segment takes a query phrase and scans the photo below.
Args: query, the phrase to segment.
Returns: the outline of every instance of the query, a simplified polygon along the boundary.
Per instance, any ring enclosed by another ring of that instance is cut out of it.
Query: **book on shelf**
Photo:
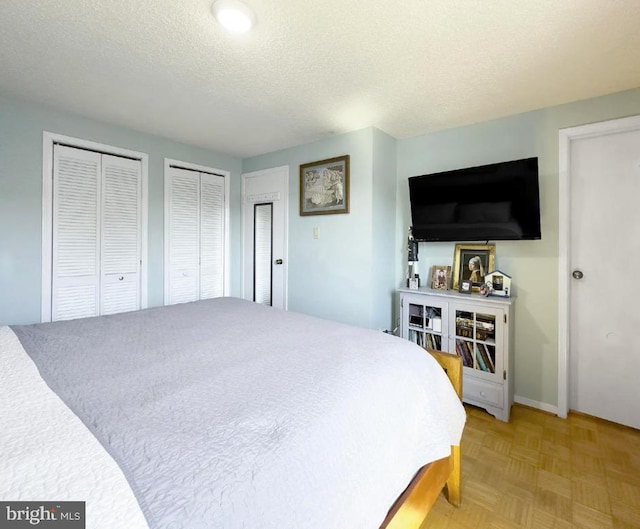
[[[485,321],[477,320],[476,322],[476,326],[477,328],[485,330],[489,332],[493,332],[495,328],[495,323],[492,321]]]
[[[473,328],[462,324],[457,323],[456,326],[456,335],[469,338],[473,338]]]
[[[476,362],[475,367],[480,370],[491,373],[495,373],[495,365],[494,358],[495,352],[492,353],[493,347],[480,343],[475,343],[475,358]],[[463,342],[463,347],[467,348],[472,355],[474,345],[470,342],[461,341]]]
[[[469,367],[467,361],[466,357],[462,349],[462,346],[459,340],[456,340],[455,346],[457,355],[461,357],[463,361],[463,366],[468,367]]]
[[[488,321],[484,320],[475,320],[471,317],[459,316],[456,319],[456,325],[460,327],[465,328],[480,330],[484,331],[488,333],[493,333],[495,329],[495,320]]]
[[[485,362],[485,358],[483,356],[480,348],[477,344],[476,347],[476,359],[478,368],[483,371],[488,371],[487,366]]]
[[[463,358],[463,362],[464,366],[472,368],[474,367],[473,352],[472,347],[472,343],[466,340],[456,339],[456,350],[459,355]]]
[[[495,355],[495,350],[492,356],[491,350],[494,348],[485,344],[477,344],[480,353],[486,367],[485,371],[492,372],[490,373],[495,373],[495,364],[493,359],[493,355]]]
[[[427,348],[437,350],[442,350],[441,346],[442,344],[442,337],[439,335],[428,333],[426,334]]]
[[[464,340],[464,345],[466,349],[468,358],[470,363],[470,367],[475,367],[476,362],[474,362],[474,342]]]
[[[474,327],[473,325],[468,322],[462,321],[456,321],[456,335],[461,337],[470,338],[482,341],[494,340],[493,334],[494,330],[492,329],[482,328],[478,326]]]

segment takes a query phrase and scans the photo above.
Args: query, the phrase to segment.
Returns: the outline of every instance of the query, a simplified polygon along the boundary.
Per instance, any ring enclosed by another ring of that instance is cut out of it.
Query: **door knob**
[[[574,270],[572,273],[573,278],[578,279],[582,279],[584,275],[582,271],[578,270]]]
[[[281,259],[276,259],[275,262],[276,265],[281,265],[283,264],[283,260]]]

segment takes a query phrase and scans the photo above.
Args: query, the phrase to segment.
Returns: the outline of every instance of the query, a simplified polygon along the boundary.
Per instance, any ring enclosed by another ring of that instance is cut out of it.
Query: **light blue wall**
[[[394,330],[393,317],[396,285],[395,274],[395,269],[397,261],[402,258],[402,252],[394,252],[395,244],[395,229],[397,205],[396,199],[397,165],[397,143],[396,139],[376,129],[372,129],[373,139],[373,216],[372,220],[373,228],[372,269],[372,328]]]
[[[360,131],[333,137],[317,142],[243,160],[243,173],[279,166],[288,165],[290,173],[289,246],[289,309],[360,326],[373,327],[373,249],[375,237],[373,226],[373,129],[365,129]],[[338,156],[350,154],[350,213],[300,217],[299,212],[299,165]],[[313,239],[313,227],[319,228],[320,239]],[[388,318],[383,327],[389,325]]]
[[[500,241],[496,243],[496,267],[512,275],[516,297],[515,344],[515,393],[522,398],[557,406],[558,326],[558,205],[559,129],[640,114],[640,90],[632,90],[611,95],[544,109],[484,123],[452,129],[398,141],[398,200],[395,253],[404,250],[407,228],[410,224],[410,215],[407,178],[415,175],[533,156],[539,156],[542,234],[541,241]],[[454,243],[421,243],[419,271],[427,277],[433,264],[453,264]],[[400,286],[406,273],[404,261],[399,261],[396,270],[396,282]]]
[[[240,221],[239,214],[241,161],[235,158],[120,127],[98,122],[11,97],[0,95],[0,324],[16,324],[40,321],[41,272],[42,162],[42,132],[47,131],[147,153],[149,157],[149,266],[148,289],[150,306],[163,304],[163,185],[164,157],[185,161],[231,171],[231,248],[232,270],[238,270],[240,257]],[[239,274],[233,272],[231,294],[238,295],[240,291]]]

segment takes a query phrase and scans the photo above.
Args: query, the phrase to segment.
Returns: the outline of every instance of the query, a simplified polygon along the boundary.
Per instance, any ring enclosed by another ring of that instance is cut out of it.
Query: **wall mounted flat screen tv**
[[[409,186],[413,237],[419,241],[479,241],[502,240],[533,240],[541,238],[538,172],[538,158],[524,159],[412,177],[409,178]]]

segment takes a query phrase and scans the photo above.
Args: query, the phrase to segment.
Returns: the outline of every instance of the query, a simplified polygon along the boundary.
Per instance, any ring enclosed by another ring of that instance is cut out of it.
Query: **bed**
[[[7,427],[0,431],[0,495],[15,500],[86,501],[87,527],[118,529],[259,529],[335,529],[418,528],[431,504],[446,484],[453,504],[460,501],[460,438],[466,417],[458,396],[438,361],[414,344],[386,334],[267,307],[235,298],[220,298],[134,312],[62,322],[0,328],[0,412]],[[459,379],[459,358],[441,355],[451,377]]]

